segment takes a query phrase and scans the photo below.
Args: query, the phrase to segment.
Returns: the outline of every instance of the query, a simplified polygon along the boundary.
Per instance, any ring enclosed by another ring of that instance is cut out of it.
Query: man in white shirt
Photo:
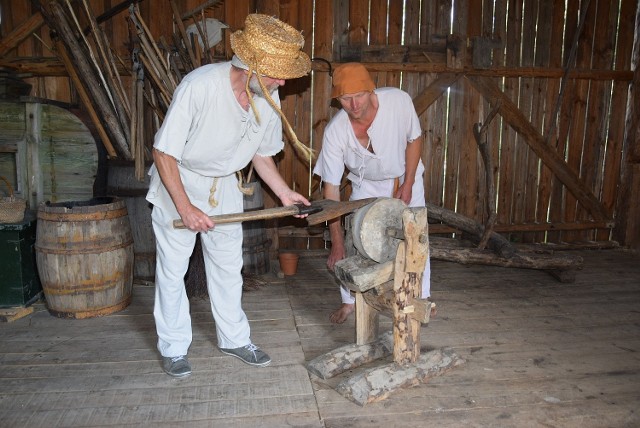
[[[247,16],[244,29],[231,34],[231,45],[235,53],[233,61],[202,66],[186,76],[176,90],[162,126],[155,136],[153,154],[154,160],[147,200],[153,204],[152,221],[157,244],[156,285],[154,315],[158,337],[158,350],[162,354],[164,372],[176,378],[191,375],[191,367],[186,357],[192,338],[191,322],[184,281],[197,233],[201,233],[208,292],[215,321],[219,350],[254,366],[267,366],[271,361],[270,357],[251,342],[249,323],[241,306],[242,284],[242,228],[240,223],[215,225],[209,216],[243,211],[243,194],[239,188],[236,173],[252,162],[256,171],[285,206],[297,203],[309,204],[306,198],[290,189],[281,177],[272,157],[283,149],[281,118],[286,121],[280,109],[277,88],[285,83],[285,79],[301,77],[310,71],[310,59],[301,49],[304,43],[302,35],[292,27],[270,16],[254,14]],[[187,228],[180,230],[173,227],[173,220],[180,218]]]
[[[342,110],[333,117],[324,131],[323,144],[314,171],[323,180],[323,198],[340,201],[340,182],[346,166],[352,186],[351,201],[372,197],[392,197],[400,199],[410,206],[425,206],[424,185],[423,179],[424,167],[420,158],[422,147],[422,130],[410,96],[398,88],[376,88],[366,68],[358,63],[345,63],[335,69],[332,80],[332,96],[340,102]],[[345,257],[344,235],[339,218],[329,223],[331,248],[327,263],[328,268],[333,270],[335,263]],[[342,305],[329,316],[333,323],[343,323],[353,311],[355,300],[348,289],[342,285],[341,289]],[[428,261],[422,283],[422,299],[430,296],[430,265]]]

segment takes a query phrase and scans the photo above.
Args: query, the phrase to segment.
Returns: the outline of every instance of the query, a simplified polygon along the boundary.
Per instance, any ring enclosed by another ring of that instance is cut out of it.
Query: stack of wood
[[[86,0],[81,0],[83,16],[90,23],[90,31],[85,32],[80,26],[79,18],[69,1],[60,1],[40,2],[40,10],[52,32],[55,48],[96,128],[109,156],[113,158],[119,157],[128,160],[133,160],[142,151],[135,146],[139,143],[136,139],[140,134],[135,126],[138,122],[134,118],[138,113],[133,110],[133,106],[121,79],[115,55],[110,47],[107,37],[99,25]]]
[[[174,91],[184,74],[203,64],[212,61],[205,27],[194,17],[199,13],[205,23],[204,10],[219,4],[223,0],[209,0],[191,12],[181,15],[174,0],[170,0],[175,22],[179,32],[173,35],[173,46],[160,37],[160,43],[156,43],[133,1],[126,1],[120,5],[129,4],[130,18],[134,40],[130,65],[113,51],[106,36],[91,9],[88,0],[79,0],[79,8],[74,8],[69,0],[53,0],[46,2],[41,0],[38,5],[45,22],[51,29],[56,51],[63,63],[107,151],[109,157],[135,161],[137,180],[143,180],[145,160],[151,160],[150,142],[145,143],[145,137],[154,134],[164,118]],[[204,49],[194,37],[188,38],[183,21],[192,18],[206,47]],[[127,90],[121,78],[121,72],[130,68],[131,86]],[[145,130],[145,110],[148,106],[152,110],[150,130]],[[90,23],[86,29],[80,26],[80,21]]]

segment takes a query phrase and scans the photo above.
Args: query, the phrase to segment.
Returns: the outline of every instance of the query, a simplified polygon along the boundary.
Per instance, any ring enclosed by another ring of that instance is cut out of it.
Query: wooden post
[[[365,299],[363,293],[359,292],[356,292],[355,313],[356,335],[356,345],[363,345],[373,342],[378,336],[379,319],[378,315],[378,311],[371,307]]]
[[[422,243],[419,236],[427,230],[427,209],[408,209],[403,211],[403,225],[405,240],[398,247],[395,263],[394,284],[395,301],[394,310],[394,360],[397,364],[404,365],[416,362],[420,353],[419,332],[421,323],[409,316],[410,299],[420,297],[422,278],[428,255],[428,242]]]

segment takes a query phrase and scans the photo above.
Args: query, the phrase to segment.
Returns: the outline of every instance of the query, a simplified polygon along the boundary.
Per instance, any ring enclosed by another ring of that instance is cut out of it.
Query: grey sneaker
[[[271,363],[271,359],[268,355],[253,344],[250,344],[242,347],[231,349],[219,348],[222,353],[233,356],[240,359],[244,362],[250,365],[259,367],[263,367],[267,366]]]
[[[181,356],[173,357],[162,357],[163,363],[163,368],[165,372],[169,375],[173,377],[179,378],[189,376],[192,372],[191,367],[185,355]]]

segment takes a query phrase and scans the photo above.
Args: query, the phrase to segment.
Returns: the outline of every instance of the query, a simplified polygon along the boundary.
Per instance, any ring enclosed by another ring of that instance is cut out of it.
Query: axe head
[[[328,221],[354,211],[377,200],[377,198],[368,198],[366,199],[351,201],[346,201],[342,202],[326,199],[316,201],[312,201],[312,206],[321,208],[321,212],[313,213],[306,217],[306,219],[309,225],[314,225]]]

